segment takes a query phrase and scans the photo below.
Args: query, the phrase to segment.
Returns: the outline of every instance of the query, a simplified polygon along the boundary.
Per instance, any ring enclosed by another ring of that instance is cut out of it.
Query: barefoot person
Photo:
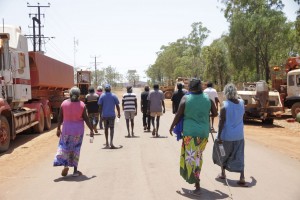
[[[163,92],[160,89],[159,91],[159,86],[158,84],[154,84],[153,87],[154,90],[151,91],[148,96],[148,108],[147,112],[149,113],[151,118],[151,122],[153,127],[152,135],[158,137],[159,137],[158,132],[160,120],[160,115],[161,117],[162,113],[165,113],[165,109],[164,96]],[[155,117],[156,119],[156,127],[155,124]]]
[[[136,94],[132,92],[132,86],[127,86],[127,93],[124,94],[122,100],[122,107],[126,121],[127,130],[128,134],[128,137],[135,137],[134,136],[134,118],[137,114],[137,101]],[[131,136],[130,135],[130,132],[129,123],[131,123]]]
[[[224,147],[225,151],[225,156],[216,156],[214,152],[214,163],[219,163],[219,157],[221,160],[221,173],[218,178],[224,179],[226,177],[225,170],[232,172],[240,172],[240,179],[237,183],[241,186],[247,186],[245,181],[244,172],[244,129],[243,118],[245,110],[244,109],[244,104],[243,100],[238,98],[237,93],[237,89],[234,84],[227,84],[224,88],[224,95],[226,99],[223,103],[223,105],[220,111],[219,122],[218,143],[222,143]]]
[[[57,153],[54,160],[54,166],[65,166],[61,173],[62,176],[66,176],[68,173],[69,167],[74,167],[73,176],[78,176],[82,174],[77,168],[79,160],[80,152],[81,147],[84,133],[84,121],[90,129],[90,136],[94,136],[92,125],[91,125],[87,114],[87,110],[84,103],[79,100],[80,92],[79,88],[75,87],[70,89],[70,99],[64,100],[61,106],[58,119],[57,131],[56,135],[60,138]],[[60,129],[62,124],[62,130]]]
[[[114,144],[113,146],[114,130],[114,125],[116,116],[115,112],[115,108],[116,108],[118,113],[117,117],[120,118],[120,112],[119,101],[117,97],[114,93],[111,93],[111,87],[108,83],[105,86],[105,93],[103,93],[99,99],[98,103],[99,105],[99,112],[101,113],[102,121],[104,122],[105,134],[106,144],[106,148],[116,149],[115,148]],[[108,138],[108,129],[110,129],[110,143],[109,145]]]
[[[200,79],[191,79],[189,85],[189,94],[182,97],[178,110],[171,125],[169,132],[172,136],[172,131],[175,126],[180,120],[184,115],[183,126],[183,139],[181,147],[180,162],[180,174],[187,182],[191,184],[195,184],[196,189],[193,192],[197,195],[200,191],[200,174],[202,166],[203,159],[202,154],[204,150],[207,143],[210,130],[210,124],[209,122],[210,112],[212,116],[217,116],[217,111],[215,106],[208,96],[202,92]]]

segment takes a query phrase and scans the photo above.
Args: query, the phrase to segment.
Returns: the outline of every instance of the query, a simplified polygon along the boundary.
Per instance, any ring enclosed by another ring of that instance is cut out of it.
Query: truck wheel
[[[164,95],[166,99],[171,99],[173,94],[171,93],[173,92],[167,91],[167,93],[166,91]]]
[[[42,107],[40,107],[39,112],[39,114],[38,119],[39,123],[33,126],[34,132],[38,133],[42,133],[44,129],[44,113]]]
[[[263,124],[273,125],[274,119],[272,118],[268,118],[263,120],[262,121]]]
[[[300,102],[296,102],[298,103],[294,103],[291,108],[292,117],[295,118],[296,118],[297,115],[300,111]]]
[[[45,110],[47,110],[48,115],[45,115],[44,122],[45,120],[45,125],[44,129],[47,130],[49,130],[51,127],[51,122],[50,109],[48,105],[46,105],[45,108]]]
[[[7,117],[1,116],[0,117],[1,122],[0,131],[0,152],[4,152],[8,150],[10,142],[11,135],[10,134],[10,127],[8,122],[6,118]]]

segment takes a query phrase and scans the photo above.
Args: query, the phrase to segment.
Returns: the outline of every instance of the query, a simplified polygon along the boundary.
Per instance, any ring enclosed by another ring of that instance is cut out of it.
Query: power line
[[[38,5],[34,6],[33,6],[28,3],[27,2],[27,7],[33,7],[38,9],[38,13],[29,13],[29,17],[31,17],[33,14],[34,16],[32,18],[33,26],[31,27],[29,26],[28,28],[33,28],[33,35],[24,35],[29,38],[33,38],[33,48],[35,52],[36,50],[36,37],[38,37],[38,38],[39,51],[43,51],[41,50],[42,44],[42,39],[46,38],[50,39],[52,37],[43,37],[45,36],[41,34],[41,28],[45,26],[42,26],[41,23],[41,14],[44,18],[45,16],[45,15],[41,13],[40,9],[50,7],[50,3],[49,2],[47,6],[41,6],[38,2]],[[38,25],[38,36],[35,32],[35,28],[36,22]]]

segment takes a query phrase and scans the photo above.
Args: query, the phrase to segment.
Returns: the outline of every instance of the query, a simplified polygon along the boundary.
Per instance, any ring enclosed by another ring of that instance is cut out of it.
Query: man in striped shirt
[[[128,135],[128,137],[134,137],[134,118],[137,114],[137,101],[136,94],[132,92],[132,86],[127,86],[127,93],[124,94],[122,100],[122,106],[124,113],[124,117],[125,115],[127,129]],[[131,123],[131,134],[130,136],[129,123],[129,119]]]

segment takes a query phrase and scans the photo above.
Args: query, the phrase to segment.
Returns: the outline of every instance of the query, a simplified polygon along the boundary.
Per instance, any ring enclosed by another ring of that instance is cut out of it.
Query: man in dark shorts
[[[111,150],[117,148],[113,145],[114,129],[114,124],[116,115],[115,112],[115,108],[116,108],[118,113],[117,117],[120,118],[120,112],[119,101],[117,97],[114,93],[111,93],[111,87],[108,83],[105,86],[105,93],[100,96],[98,103],[99,107],[99,111],[101,114],[102,119],[104,123],[105,133],[106,142],[106,146],[107,148],[109,147],[108,138],[108,128],[110,128],[110,146]]]
[[[148,133],[150,130],[150,113],[147,112],[148,100],[147,100],[149,93],[149,86],[145,86],[144,89],[144,90],[141,94],[141,111],[143,114],[143,122],[144,132],[147,128]]]

